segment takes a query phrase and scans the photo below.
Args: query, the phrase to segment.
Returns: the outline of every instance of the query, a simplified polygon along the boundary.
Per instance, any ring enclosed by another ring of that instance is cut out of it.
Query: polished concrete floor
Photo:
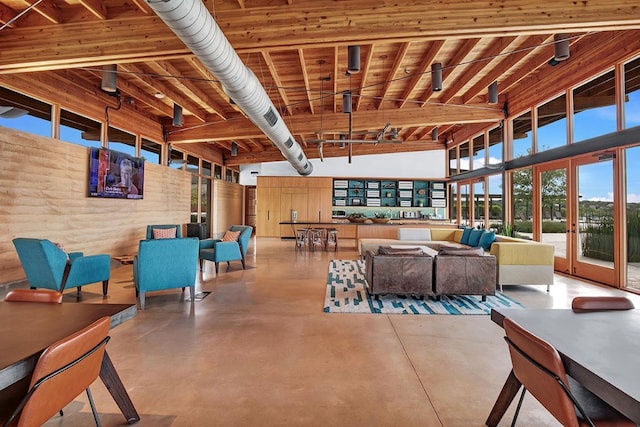
[[[134,318],[112,330],[108,351],[141,417],[139,426],[482,426],[511,367],[502,330],[486,316],[457,316],[326,314],[322,312],[329,259],[356,259],[355,248],[342,248],[337,252],[296,252],[293,242],[262,238],[252,240],[246,271],[236,262],[228,269],[223,264],[217,277],[211,262],[199,276],[198,291],[212,292],[204,299],[193,304],[185,302],[179,290],[147,295],[147,307]],[[507,294],[530,308],[567,307],[575,295],[616,294],[615,290],[557,276],[549,294],[544,287],[524,286],[505,288]],[[114,265],[107,303],[135,302],[131,266]],[[83,394],[65,408],[65,416],[55,416],[46,426],[92,426],[91,411]],[[100,380],[91,387],[104,427],[127,424]],[[526,398],[518,426],[553,426],[558,425],[532,397]],[[84,288],[82,303],[103,303],[99,285]],[[75,289],[66,292],[65,301],[75,301]],[[500,425],[510,425],[513,406]]]

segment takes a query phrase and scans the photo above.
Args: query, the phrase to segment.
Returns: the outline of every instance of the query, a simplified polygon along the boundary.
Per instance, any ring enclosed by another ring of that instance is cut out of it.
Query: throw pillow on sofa
[[[469,238],[471,233],[474,229],[470,227],[465,227],[461,237],[460,242],[462,244],[468,245]]]
[[[484,229],[473,229],[470,234],[467,245],[474,247],[478,247],[479,246],[479,242],[482,236],[485,231]]]
[[[495,240],[495,232],[493,231],[486,231],[486,232],[482,234],[481,238],[480,238],[478,246],[481,247],[485,250],[490,250],[492,244]]]

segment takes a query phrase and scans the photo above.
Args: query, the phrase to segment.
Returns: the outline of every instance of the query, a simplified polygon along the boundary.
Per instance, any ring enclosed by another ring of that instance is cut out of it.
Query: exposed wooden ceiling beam
[[[423,55],[423,59],[418,68],[414,72],[409,84],[401,97],[402,101],[399,101],[398,108],[402,108],[415,91],[418,84],[428,71],[435,59],[444,45],[444,40],[439,40],[431,43],[425,54]]]
[[[429,104],[423,107],[408,107],[401,110],[397,109],[361,111],[353,114],[353,130],[380,130],[388,121],[396,127],[437,125],[441,123],[461,122],[472,123],[496,122],[504,118],[501,108],[494,108],[484,104],[475,106],[443,105],[433,105]],[[237,138],[250,138],[261,137],[262,133],[247,119],[240,118],[189,129],[184,128],[169,137],[170,142],[200,142],[210,140],[221,140]],[[321,124],[326,128],[325,132],[336,132],[349,129],[346,114],[339,112],[323,114],[322,122],[320,115],[300,114],[287,118],[287,124],[290,130],[296,134],[302,133],[313,134],[319,131]]]
[[[4,25],[7,24],[7,28],[15,28],[15,23],[8,24],[8,23],[18,15],[13,11],[14,10],[3,4],[0,4],[0,24]]]
[[[165,82],[160,79],[150,77],[147,71],[134,64],[126,64],[118,66],[128,73],[130,76],[144,84],[151,90],[155,90],[159,91],[175,103],[178,104],[188,111],[195,117],[202,122],[206,121],[207,117],[207,112],[202,110],[198,105],[187,98],[180,92]]]
[[[510,2],[502,4],[498,15],[493,1],[478,1],[470,9],[467,0],[448,0],[447,8],[466,8],[458,11],[453,19],[441,19],[441,11],[429,4],[405,0],[382,5],[372,9],[369,1],[360,0],[347,2],[342,8],[331,0],[298,1],[293,7],[268,9],[270,22],[287,22],[286,26],[265,25],[264,14],[249,14],[241,10],[218,11],[217,18],[220,22],[234,22],[233,26],[224,29],[226,36],[239,53],[278,50],[288,47],[330,46],[381,41],[409,41],[417,38],[427,40],[519,35],[526,34],[547,34],[561,31],[584,32],[611,29],[637,29],[640,22],[636,0],[612,2],[608,0],[592,0],[585,2],[562,0],[541,4],[534,2]],[[3,34],[3,54],[0,60],[0,72],[22,72],[105,64],[115,62],[173,58],[179,55],[189,55],[188,48],[155,16],[64,24],[32,28],[17,28]],[[53,23],[59,21],[51,7],[45,2],[38,6],[38,12],[46,14]],[[352,20],[359,25],[344,26],[345,19]],[[36,38],[40,41],[37,46],[32,43]],[[386,20],[380,20],[380,16],[388,16]],[[129,43],[133,37],[137,43]],[[78,57],[78,50],[84,53]]]
[[[193,100],[195,99],[200,101],[201,107],[203,110],[210,109],[212,114],[218,115],[221,118],[225,119],[224,108],[221,104],[198,88],[194,83],[188,79],[181,79],[182,73],[168,61],[162,61],[157,63],[152,62],[148,63],[151,67],[155,67],[155,71],[161,74],[166,74],[177,77],[171,80],[173,83],[183,94],[188,95],[188,98]]]
[[[107,19],[107,13],[106,8],[102,0],[79,0],[79,3],[83,5],[90,12],[99,19]]]
[[[479,43],[480,39],[470,39],[463,41],[453,56],[447,64],[442,64],[442,77],[443,87],[446,87],[447,80],[454,70],[456,66],[463,63],[465,59],[478,43]],[[422,104],[426,103],[436,95],[429,86],[421,98]]]
[[[392,65],[389,73],[384,79],[384,83],[381,90],[377,104],[377,109],[381,109],[385,98],[387,93],[391,86],[394,81],[396,75],[405,57],[410,46],[410,43],[407,42],[402,44],[397,52]]]
[[[279,77],[279,74],[271,57],[268,52],[262,52],[262,57],[266,64],[278,92],[283,102],[288,115],[292,115],[292,111],[288,97],[283,85]]]

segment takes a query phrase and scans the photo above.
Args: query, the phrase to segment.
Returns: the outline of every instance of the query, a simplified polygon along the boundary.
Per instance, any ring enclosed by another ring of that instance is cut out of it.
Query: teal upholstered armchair
[[[65,289],[76,287],[79,293],[82,286],[102,281],[103,295],[107,294],[110,275],[110,255],[104,254],[85,256],[80,252],[66,253],[49,240],[30,238],[15,238],[13,242],[30,286],[34,288],[48,288],[62,293]]]
[[[237,241],[223,241],[219,239],[202,240],[200,244],[200,251],[199,255],[200,261],[200,268],[203,269],[204,264],[204,260],[209,260],[215,262],[215,270],[218,274],[220,262],[227,262],[228,266],[230,261],[237,260],[241,261],[243,269],[246,269],[245,258],[253,229],[249,226],[233,225],[228,230],[234,232],[240,232],[239,236]]]
[[[175,224],[164,224],[160,225],[147,225],[146,238],[148,240],[156,238],[167,238],[167,236],[170,238],[178,238],[182,237],[181,229],[182,229],[181,225]],[[159,232],[165,235],[161,237],[156,237],[153,235]],[[171,234],[175,229],[175,235]],[[154,229],[157,230],[154,233]],[[168,232],[169,234],[165,234]]]
[[[139,299],[141,309],[145,308],[145,294],[150,291],[181,288],[189,287],[192,303],[195,298],[195,284],[198,258],[199,240],[195,238],[165,238],[165,239],[140,240],[138,255],[135,256],[133,266],[133,275],[136,288],[136,293]]]

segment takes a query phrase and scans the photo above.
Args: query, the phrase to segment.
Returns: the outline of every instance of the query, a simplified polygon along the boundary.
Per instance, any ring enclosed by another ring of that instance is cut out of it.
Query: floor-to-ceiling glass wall
[[[567,223],[567,177],[568,161],[561,161],[561,162],[538,167],[540,188],[540,207],[539,211],[540,215],[540,242],[547,243],[554,245],[555,265],[555,269],[559,271],[567,271],[568,267],[567,261],[568,241],[568,233],[570,232]]]
[[[528,238],[532,238],[533,191],[532,168],[526,168],[511,172],[511,187],[512,213],[513,217],[506,222],[505,226],[505,234],[518,237]]]
[[[477,228],[485,228],[485,219],[486,221],[485,208],[486,205],[485,200],[485,191],[484,178],[473,184],[473,225]]]

